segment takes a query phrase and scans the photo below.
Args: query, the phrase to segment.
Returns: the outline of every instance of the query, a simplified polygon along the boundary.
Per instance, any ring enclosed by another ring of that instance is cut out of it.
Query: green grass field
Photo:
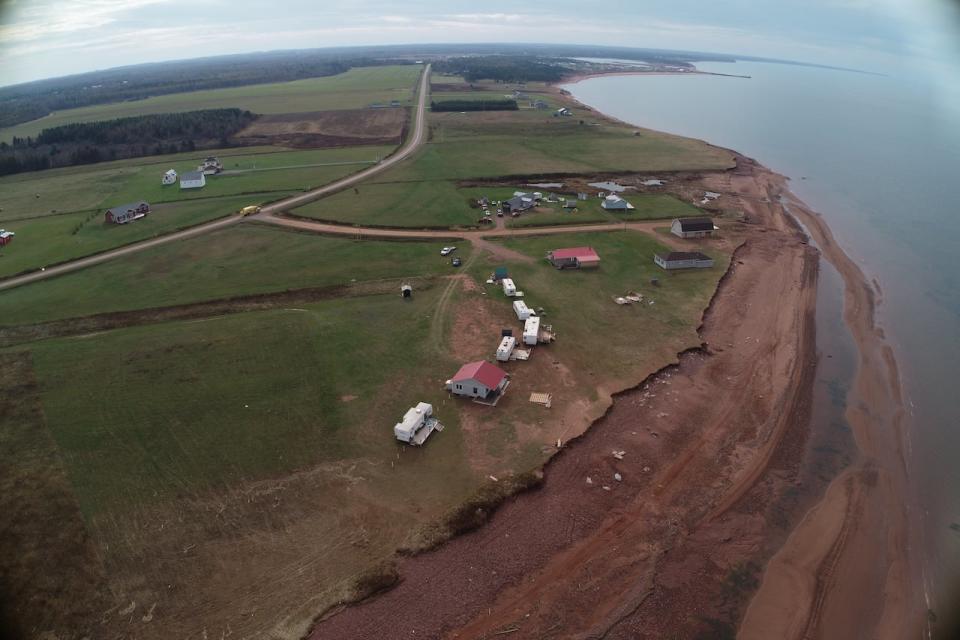
[[[270,226],[246,223],[203,236],[161,246],[56,278],[6,291],[0,297],[0,324],[21,324],[114,311],[181,304],[217,298],[387,278],[399,278],[453,273],[448,260],[439,255],[441,242],[389,242],[357,241],[289,231]],[[465,260],[469,254],[469,246],[463,245],[459,252]]]
[[[123,225],[106,224],[100,211],[34,218],[13,223],[9,225],[17,234],[15,242],[0,250],[0,278],[92,254],[187,227],[232,214],[248,204],[275,199],[282,196],[283,192],[260,195],[238,196],[158,205],[143,219]]]
[[[32,351],[47,420],[61,450],[82,509],[88,517],[115,516],[139,505],[226,487],[332,461],[363,458],[381,465],[398,451],[391,428],[406,409],[420,399],[440,405],[446,393],[433,379],[447,375],[451,364],[421,350],[410,352],[409,343],[425,340],[429,327],[429,310],[438,292],[425,292],[410,303],[392,295],[334,300],[307,305],[301,310],[275,310],[214,319],[131,328],[83,339],[52,340],[34,345]],[[447,430],[431,444],[417,466],[391,478],[391,482],[421,485],[418,475],[447,478],[436,494],[464,494],[471,479],[459,442],[456,412],[443,414]],[[403,387],[391,383],[398,371],[407,371]]]
[[[55,112],[43,118],[0,130],[0,141],[10,142],[13,137],[35,136],[43,129],[76,122],[88,122],[140,115],[235,107],[261,114],[273,114],[359,108],[378,101],[400,100],[403,106],[411,105],[417,79],[421,70],[420,65],[355,68],[339,75],[288,82],[256,85],[164,95],[137,101],[97,105]]]

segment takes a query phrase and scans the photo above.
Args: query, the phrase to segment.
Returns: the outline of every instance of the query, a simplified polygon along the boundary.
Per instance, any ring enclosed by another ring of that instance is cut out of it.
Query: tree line
[[[554,82],[561,80],[570,72],[567,68],[550,59],[531,56],[500,55],[456,57],[436,62],[433,67],[438,72],[454,75],[461,75],[469,82],[487,79],[503,82],[522,82],[531,81]]]
[[[235,146],[233,136],[255,120],[258,116],[246,110],[230,108],[128,117],[105,121],[69,124],[42,130],[35,139],[14,137],[11,144],[0,142],[0,175],[4,175],[113,160]]]
[[[492,99],[470,100],[453,100],[431,101],[431,110],[435,112],[455,112],[478,111],[513,111],[519,109],[516,100],[508,99]]]

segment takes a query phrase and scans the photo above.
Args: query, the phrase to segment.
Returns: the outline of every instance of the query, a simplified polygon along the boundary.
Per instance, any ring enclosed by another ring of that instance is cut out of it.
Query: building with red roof
[[[446,382],[446,387],[451,393],[462,396],[489,400],[503,393],[509,383],[508,374],[498,367],[486,361],[477,361],[463,365],[453,377]]]
[[[601,259],[592,247],[575,247],[571,248],[556,249],[547,253],[547,258],[557,269],[572,268],[585,268],[598,267]]]

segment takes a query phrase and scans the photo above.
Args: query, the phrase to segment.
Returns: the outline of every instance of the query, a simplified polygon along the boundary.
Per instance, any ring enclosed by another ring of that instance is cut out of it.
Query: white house
[[[446,382],[446,387],[452,394],[468,397],[490,400],[504,393],[509,383],[509,379],[506,373],[498,367],[485,361],[478,361],[463,365],[457,373],[451,379]]]
[[[186,172],[180,176],[180,189],[201,188],[205,186],[205,176],[203,172],[198,171]]]
[[[634,206],[616,194],[610,194],[604,198],[601,204],[602,208],[606,210],[630,210],[634,209]]]
[[[674,219],[671,226],[671,233],[676,236],[683,238],[696,238],[709,237],[718,229],[710,218],[704,217],[699,217],[695,218],[682,218]]]
[[[177,183],[177,173],[174,169],[170,169],[165,172],[162,178],[162,185],[171,185]]]
[[[522,336],[524,344],[532,346],[538,344],[540,328],[540,317],[533,315],[526,319]]]
[[[684,269],[693,268],[709,268],[714,265],[714,261],[708,256],[700,252],[671,252],[663,254],[655,254],[654,260],[657,265],[666,270]]]

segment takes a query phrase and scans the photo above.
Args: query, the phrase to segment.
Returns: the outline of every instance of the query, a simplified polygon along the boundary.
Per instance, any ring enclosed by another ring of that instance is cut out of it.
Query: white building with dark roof
[[[203,172],[197,171],[193,171],[182,174],[180,177],[180,189],[201,188],[205,186],[205,176]]]

